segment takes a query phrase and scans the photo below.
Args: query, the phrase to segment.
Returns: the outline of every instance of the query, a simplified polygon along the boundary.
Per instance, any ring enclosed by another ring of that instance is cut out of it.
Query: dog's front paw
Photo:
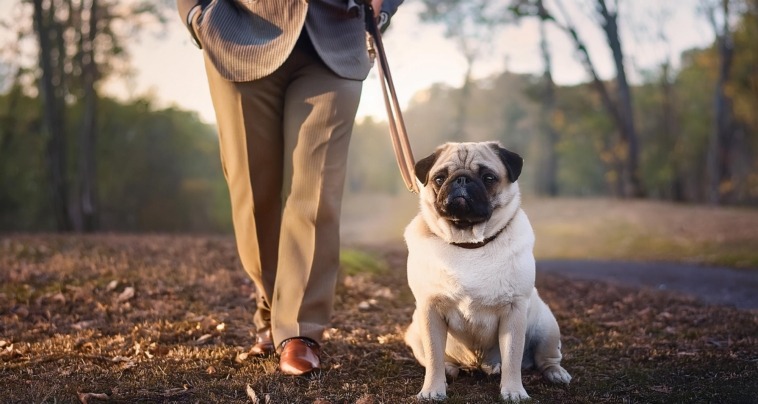
[[[569,384],[571,380],[571,376],[565,369],[558,365],[554,365],[545,369],[542,374],[544,378],[550,382],[554,383],[558,383]]]
[[[501,388],[501,395],[503,400],[516,402],[530,399],[529,395],[526,392],[522,385],[521,387],[513,389],[507,388]]]
[[[417,399],[422,400],[444,400],[447,398],[445,390],[424,389],[416,395]]]

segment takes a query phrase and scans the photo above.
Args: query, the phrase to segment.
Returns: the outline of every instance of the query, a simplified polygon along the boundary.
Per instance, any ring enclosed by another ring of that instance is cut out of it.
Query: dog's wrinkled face
[[[495,210],[508,200],[509,194],[518,193],[518,189],[508,192],[510,185],[514,183],[520,174],[523,162],[520,156],[504,148],[494,141],[481,143],[448,143],[439,147],[433,154],[419,161],[415,167],[416,176],[425,185],[421,192],[422,204],[422,213],[426,209],[427,220],[436,223],[429,226],[449,242],[461,242],[476,241],[484,237],[485,225],[492,217]]]

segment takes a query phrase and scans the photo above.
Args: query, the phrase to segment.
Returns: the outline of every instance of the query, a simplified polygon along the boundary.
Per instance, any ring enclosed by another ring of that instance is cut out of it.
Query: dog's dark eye
[[[444,183],[445,179],[445,176],[443,175],[436,175],[438,176],[434,177],[434,182],[439,186],[440,186]]]
[[[497,179],[494,175],[487,173],[482,176],[482,179],[485,183],[490,184],[491,184],[497,181]]]

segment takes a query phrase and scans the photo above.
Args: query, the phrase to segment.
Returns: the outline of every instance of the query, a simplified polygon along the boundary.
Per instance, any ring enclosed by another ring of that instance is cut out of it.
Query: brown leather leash
[[[415,161],[413,157],[405,125],[393,82],[381,36],[370,0],[364,0],[367,29],[373,40],[379,62],[378,67],[379,76],[382,87],[387,114],[391,140],[397,163],[403,180],[408,190],[414,193],[418,193],[419,189],[414,170]]]

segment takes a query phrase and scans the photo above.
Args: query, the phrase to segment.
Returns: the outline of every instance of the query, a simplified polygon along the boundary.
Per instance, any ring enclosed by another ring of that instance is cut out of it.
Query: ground
[[[256,359],[248,355],[254,336],[252,317],[255,290],[240,265],[230,236],[144,235],[0,235],[0,403],[63,402],[182,402],[219,403],[250,402],[293,403],[412,403],[423,381],[423,371],[401,339],[410,318],[414,302],[405,280],[405,249],[399,235],[417,209],[413,194],[395,196],[348,195],[344,208],[342,271],[337,292],[333,322],[324,342],[324,371],[315,378],[289,378],[276,373],[277,359]],[[643,201],[620,201],[608,199],[525,199],[523,205],[536,232],[537,282],[540,293],[557,317],[562,333],[564,366],[574,377],[569,387],[549,385],[534,373],[524,373],[525,387],[536,403],[753,403],[758,395],[758,285],[758,210],[742,208],[714,208]],[[464,372],[448,386],[449,403],[485,403],[498,401],[498,380],[476,372]]]
[[[403,329],[409,322],[414,302],[405,281],[405,250],[402,244],[389,241],[370,246],[356,246],[345,251],[343,274],[339,282],[332,328],[328,331],[324,345],[324,372],[313,378],[289,378],[276,373],[276,359],[254,359],[247,354],[253,340],[252,315],[254,289],[237,260],[232,237],[223,236],[98,235],[90,236],[0,235],[0,386],[0,403],[61,402],[184,402],[217,403],[251,402],[292,403],[411,403],[423,380],[423,371],[402,341]],[[565,368],[575,377],[568,387],[549,385],[534,373],[524,373],[525,387],[535,402],[608,403],[751,403],[758,394],[758,311],[722,305],[710,305],[678,293],[539,272],[536,284],[561,325]],[[449,383],[447,403],[481,403],[498,401],[498,379],[467,371]]]

